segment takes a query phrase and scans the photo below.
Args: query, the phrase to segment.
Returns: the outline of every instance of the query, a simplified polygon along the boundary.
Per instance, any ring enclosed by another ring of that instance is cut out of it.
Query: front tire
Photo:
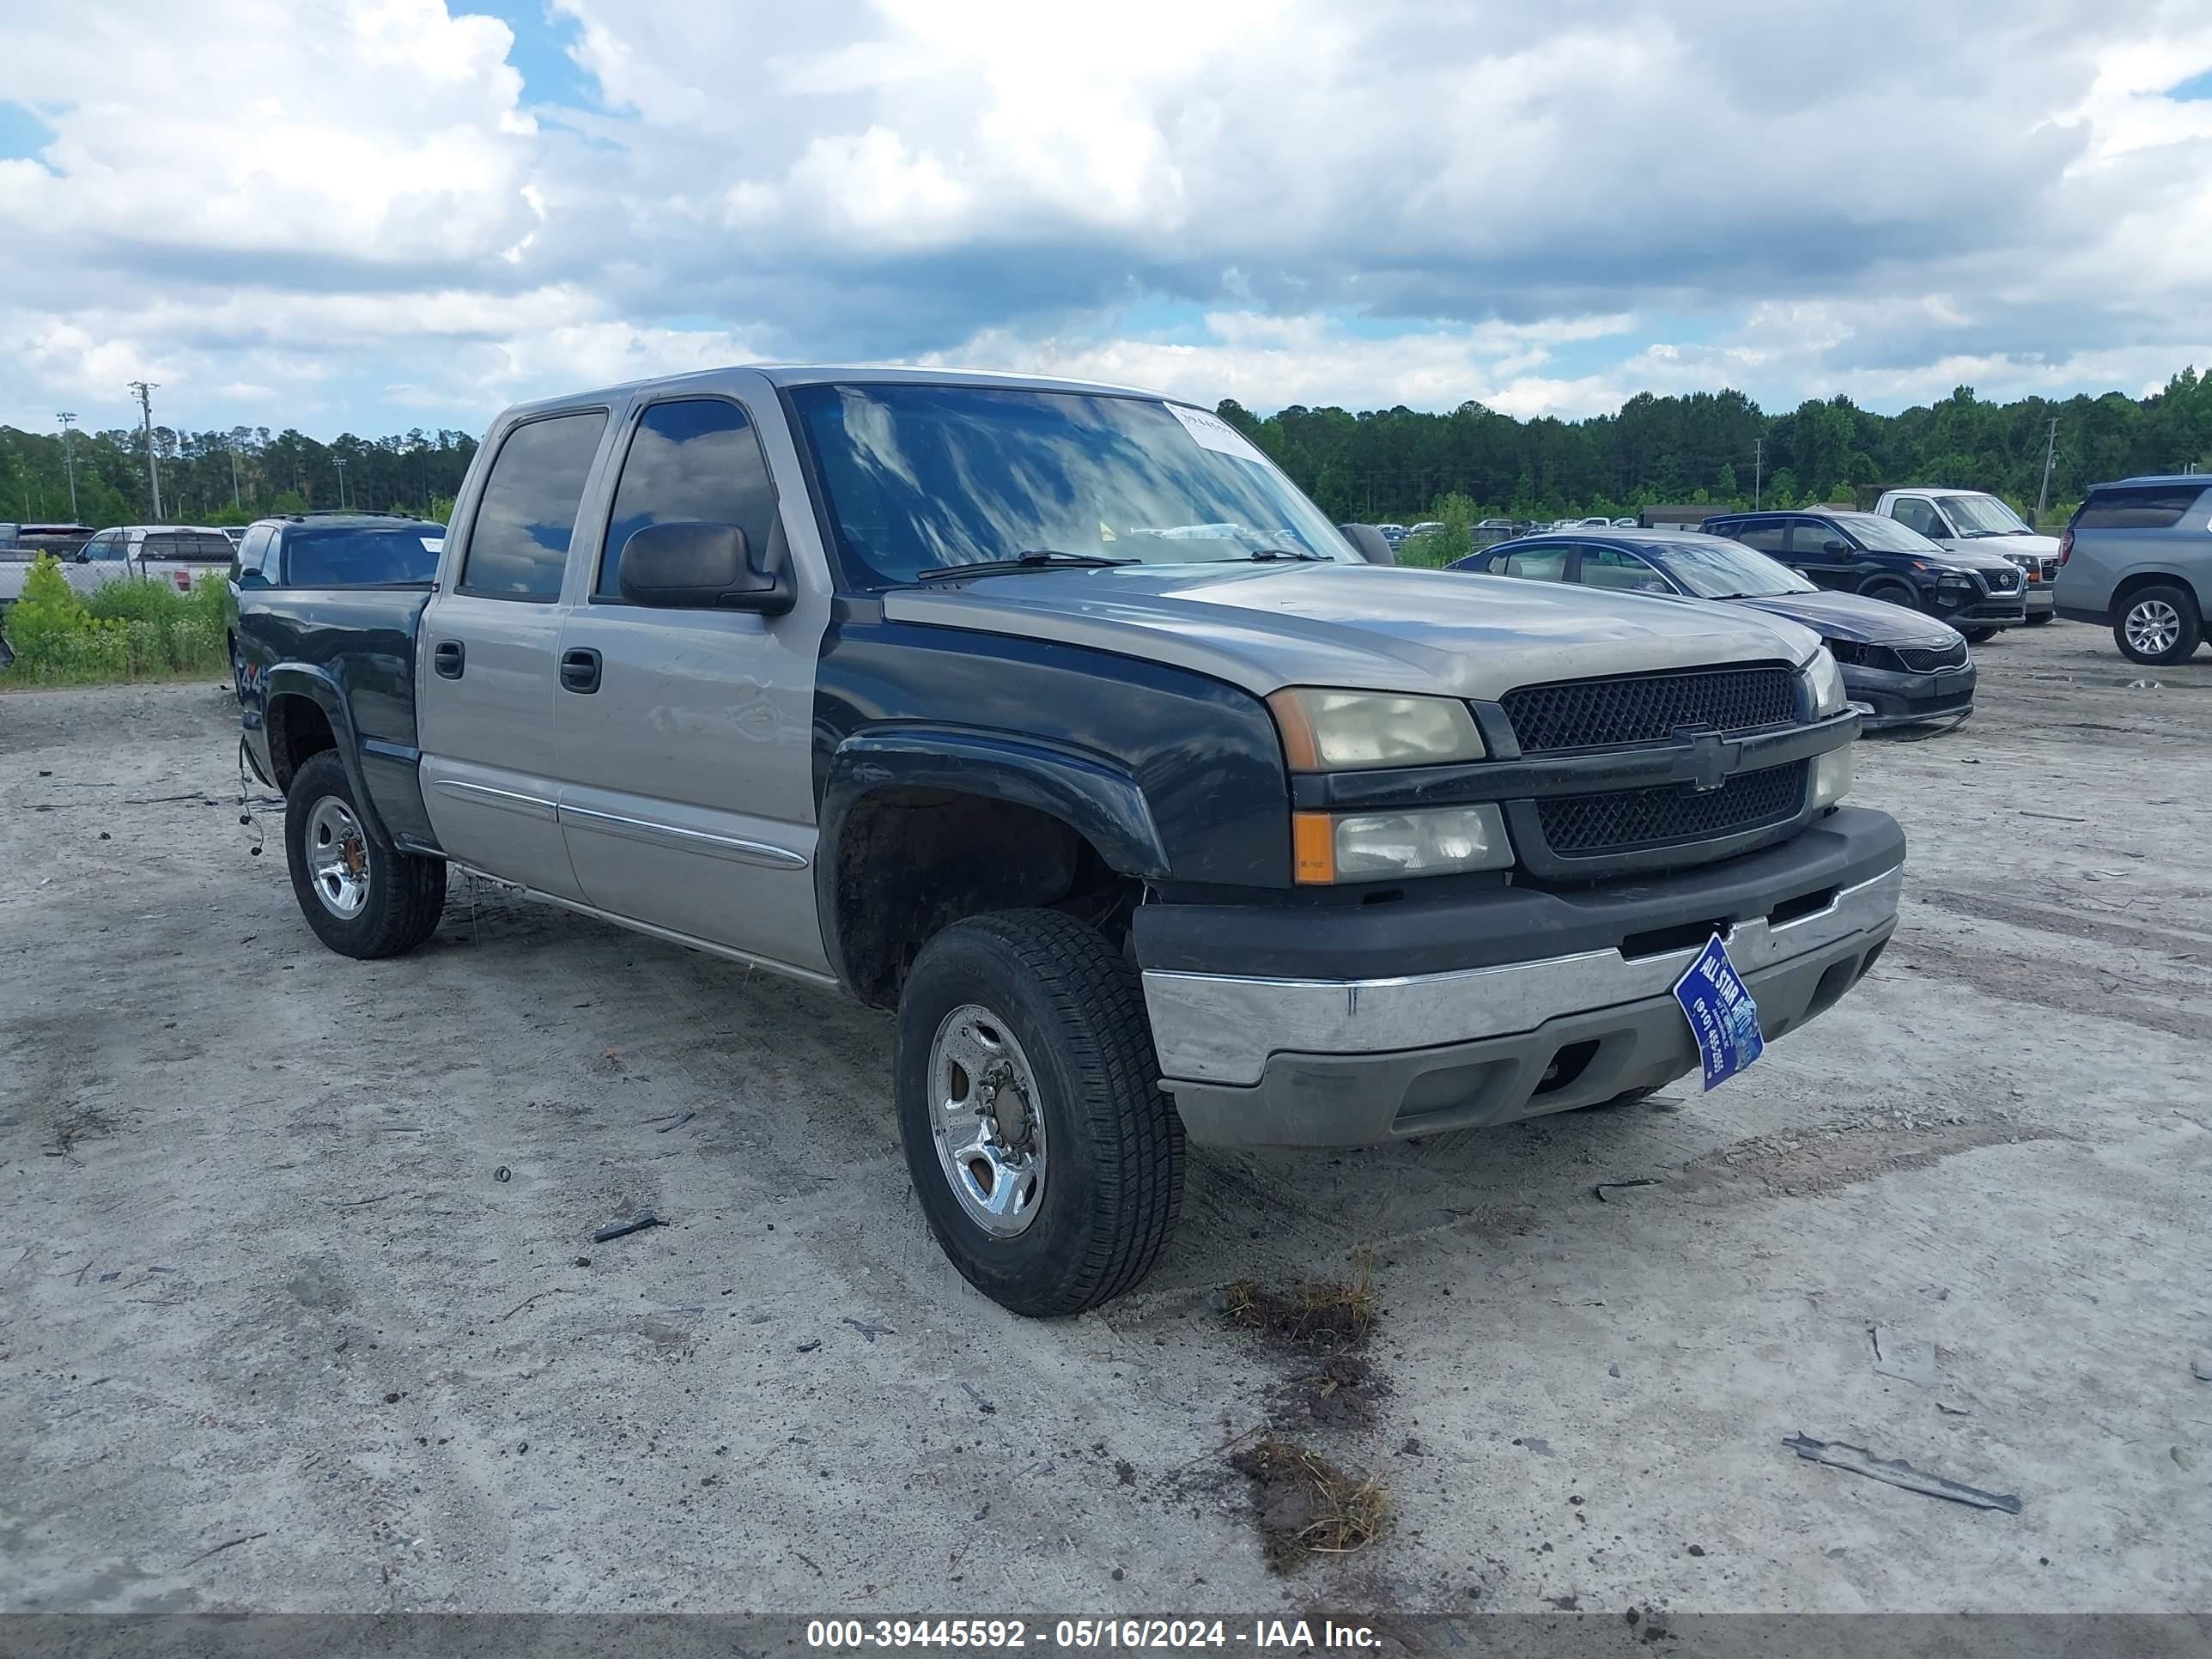
[[[2030,627],[2039,627],[2046,625],[2055,619],[2055,611],[2047,610],[2029,614],[2026,619],[2026,624]]]
[[[1044,1318],[1081,1313],[1133,1289],[1162,1256],[1180,1212],[1184,1151],[1182,1127],[1162,1090],[1137,972],[1097,932],[1059,912],[1024,909],[956,922],[930,940],[915,961],[899,1003],[895,1047],[895,1094],[901,1137],[915,1189],[933,1234],[960,1273],[986,1295],[1018,1315]]]
[[[433,933],[443,912],[447,872],[442,860],[412,857],[380,845],[365,829],[363,811],[336,750],[325,750],[311,757],[295,775],[287,795],[284,836],[287,860],[296,902],[310,927],[330,950],[356,959],[381,959],[410,951]]]
[[[1995,628],[1978,627],[1960,629],[1963,636],[1971,644],[1982,644],[1995,637],[2000,630]]]
[[[2160,585],[2136,589],[2116,609],[2113,627],[2115,642],[2123,655],[2141,665],[2167,665],[2184,662],[2193,654],[2203,638],[2203,623],[2191,594],[2177,586]]]

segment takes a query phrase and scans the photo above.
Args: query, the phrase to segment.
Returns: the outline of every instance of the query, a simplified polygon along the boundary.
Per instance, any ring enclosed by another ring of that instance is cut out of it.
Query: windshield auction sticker
[[[1164,405],[1202,447],[1256,464],[1266,464],[1264,456],[1237,430],[1216,415],[1202,410],[1171,403]]]

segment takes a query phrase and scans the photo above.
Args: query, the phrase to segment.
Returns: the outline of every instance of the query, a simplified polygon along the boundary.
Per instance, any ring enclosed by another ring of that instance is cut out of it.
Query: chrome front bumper
[[[1562,1110],[1672,1080],[1697,1066],[1696,1049],[1671,989],[1703,948],[1698,945],[1632,959],[1608,949],[1496,967],[1398,978],[1325,981],[1146,970],[1142,981],[1162,1071],[1193,1139],[1201,1143],[1350,1146]],[[1820,1012],[1857,981],[1895,927],[1902,866],[1839,891],[1822,909],[1775,924],[1762,917],[1738,923],[1725,936],[1731,959],[1755,996],[1770,1040]]]

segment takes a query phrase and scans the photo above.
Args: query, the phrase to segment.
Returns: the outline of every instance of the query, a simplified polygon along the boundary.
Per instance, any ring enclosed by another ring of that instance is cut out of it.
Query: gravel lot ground
[[[323,951],[296,915],[275,831],[258,860],[234,805],[230,700],[209,684],[0,696],[0,1609],[1277,1610],[1292,1607],[1748,1609],[2202,1609],[2212,1604],[2212,1109],[2203,1091],[2212,1015],[2212,664],[2135,671],[2101,630],[2061,623],[1984,647],[1981,712],[1948,737],[1862,744],[1857,799],[1895,811],[1914,840],[1904,927],[1872,981],[1723,1090],[1348,1156],[1194,1157],[1179,1242],[1143,1292],[1076,1322],[1023,1323],[964,1287],[916,1214],[887,1104],[888,1024],[832,1000],[570,915],[457,884],[441,936],[414,957],[359,965]],[[1393,1495],[1395,1525],[1370,1549],[1273,1577],[1227,1443],[1275,1413]],[[1211,1293],[1238,1275],[1340,1274],[1363,1247],[1375,1261],[1374,1382],[1313,1407],[1298,1355],[1226,1327]],[[2017,1516],[1950,1504],[1796,1458],[1782,1442],[1802,1430],[2021,1498]],[[1933,1387],[1876,1371],[1871,1328],[1934,1347]],[[601,1245],[591,1231],[648,1206],[672,1224]]]

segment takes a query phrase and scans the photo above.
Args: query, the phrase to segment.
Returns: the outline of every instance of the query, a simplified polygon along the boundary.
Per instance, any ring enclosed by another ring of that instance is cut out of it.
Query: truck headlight
[[[1815,811],[1821,811],[1839,802],[1850,791],[1853,780],[1853,744],[1849,744],[1815,757],[1814,763],[1813,783],[1814,806]]]
[[[1292,815],[1296,880],[1304,885],[1503,868],[1511,865],[1512,855],[1498,806],[1491,804],[1412,811],[1347,814],[1301,811]]]
[[[1823,645],[1805,665],[1803,671],[1811,693],[1816,716],[1824,718],[1843,712],[1847,698],[1843,677],[1832,653]]]
[[[1466,703],[1451,698],[1301,688],[1279,690],[1268,698],[1291,770],[1304,772],[1408,766],[1482,759],[1486,751]]]

